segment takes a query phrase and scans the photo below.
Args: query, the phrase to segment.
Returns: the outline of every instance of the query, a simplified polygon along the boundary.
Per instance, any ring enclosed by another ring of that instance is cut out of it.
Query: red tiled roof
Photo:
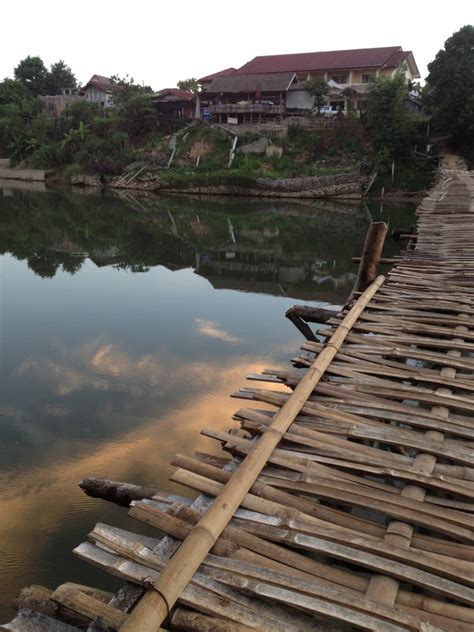
[[[209,82],[217,78],[233,75],[236,71],[236,69],[232,67],[231,67],[221,71],[208,75],[199,79],[198,78],[198,83]]]
[[[293,71],[306,71],[338,69],[382,67],[399,52],[403,54],[400,46],[393,47],[371,48],[348,50],[292,54],[279,55],[258,56],[237,70],[235,74],[246,74],[269,73]]]
[[[182,90],[174,88],[166,88],[168,89],[163,89],[156,92],[153,96],[156,98],[162,98],[168,96],[172,96],[175,100],[188,101],[192,101],[194,98],[194,94],[190,91]]]

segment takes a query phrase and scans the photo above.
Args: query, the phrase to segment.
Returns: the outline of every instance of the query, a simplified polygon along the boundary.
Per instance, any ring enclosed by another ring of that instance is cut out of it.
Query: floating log
[[[93,477],[84,479],[79,483],[79,487],[89,496],[110,501],[120,506],[127,507],[135,500],[140,500],[144,498],[152,498],[157,492],[156,488],[139,486],[128,483],[113,481],[107,478]]]
[[[303,334],[307,340],[318,341],[311,328],[307,324],[308,322],[325,323],[336,315],[338,311],[325,308],[312,307],[301,305],[295,305],[288,309],[285,315],[298,329]]]

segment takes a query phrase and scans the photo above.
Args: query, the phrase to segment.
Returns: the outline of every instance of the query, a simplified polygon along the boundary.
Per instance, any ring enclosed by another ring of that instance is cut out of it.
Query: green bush
[[[122,132],[116,131],[104,139],[91,135],[82,142],[80,148],[74,156],[74,162],[82,166],[84,171],[101,175],[117,175],[121,173],[126,165],[134,161],[136,157],[135,153],[126,147],[127,135]]]

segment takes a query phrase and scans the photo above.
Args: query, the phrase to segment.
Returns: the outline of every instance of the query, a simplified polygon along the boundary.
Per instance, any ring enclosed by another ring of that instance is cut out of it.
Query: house
[[[207,109],[217,122],[246,123],[263,122],[270,119],[280,119],[284,113],[288,90],[296,81],[296,73],[290,71],[279,73],[237,74],[217,77],[210,83],[206,91],[202,96],[203,102],[203,111],[206,110],[206,99],[207,101]]]
[[[39,97],[42,103],[42,108],[44,113],[53,118],[58,117],[69,106],[79,101],[83,100],[83,96],[78,88],[63,88],[60,95],[55,95],[41,96]]]
[[[118,86],[115,85],[110,78],[100,75],[94,74],[82,89],[83,96],[88,102],[93,103],[104,109],[114,106],[113,93],[117,90]]]
[[[275,82],[277,75],[281,76],[282,82],[290,75],[295,77],[286,90],[279,90],[281,97],[277,95],[278,104],[282,109],[282,115],[288,110],[310,109],[312,102],[309,94],[304,94],[304,82],[308,79],[319,77],[323,78],[330,84],[331,90],[327,100],[334,109],[347,109],[349,99],[355,108],[363,110],[367,91],[372,77],[393,77],[396,71],[401,68],[409,81],[419,78],[419,73],[412,51],[403,51],[401,46],[387,47],[264,56],[258,56],[237,69],[228,69],[203,78],[204,99],[208,94],[214,101],[217,95],[220,104],[232,101],[235,91],[234,86],[239,85],[239,81],[252,83],[261,89],[259,78],[272,77]],[[253,95],[249,94],[246,101],[259,102],[260,93],[255,89]],[[351,88],[353,95],[347,96],[347,88]],[[275,101],[265,94],[265,100]],[[233,87],[228,92],[225,87]]]
[[[162,116],[162,122],[167,123],[172,123],[177,120],[186,119],[191,119],[194,117],[195,103],[195,96],[191,91],[181,90],[173,88],[166,88],[152,94],[152,99],[156,109]]]

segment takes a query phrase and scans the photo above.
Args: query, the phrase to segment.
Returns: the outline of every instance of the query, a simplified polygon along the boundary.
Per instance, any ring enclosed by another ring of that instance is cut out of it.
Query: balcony
[[[248,104],[244,105],[232,104],[221,104],[208,106],[209,113],[218,114],[222,113],[231,114],[250,114],[254,113],[277,114],[283,114],[285,111],[285,105],[272,105],[260,103],[255,104]]]

